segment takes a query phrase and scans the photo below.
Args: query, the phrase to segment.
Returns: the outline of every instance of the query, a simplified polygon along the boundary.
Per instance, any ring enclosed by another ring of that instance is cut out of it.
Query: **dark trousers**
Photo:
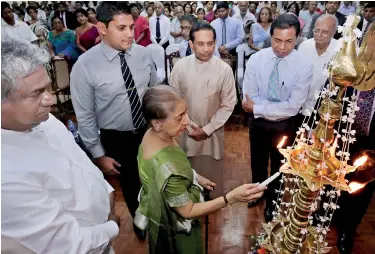
[[[357,228],[361,222],[363,217],[366,213],[368,207],[371,202],[375,188],[375,181],[372,181],[363,188],[353,193],[342,192],[338,203],[340,208],[335,215],[336,222],[337,226],[339,232],[351,235],[355,234]],[[354,160],[361,156],[361,152],[365,150],[375,150],[375,137],[373,132],[369,136],[356,136],[357,142],[351,145],[351,165],[354,161]],[[346,178],[347,178],[350,182],[352,178],[355,182],[355,172],[349,174]],[[373,131],[375,118],[373,116],[372,122],[371,131]]]
[[[294,117],[278,122],[274,122],[259,118],[255,119],[251,116],[249,119],[250,147],[251,155],[252,183],[262,182],[268,178],[268,170],[269,158],[271,161],[271,175],[279,171],[283,157],[279,152],[277,148],[278,143],[281,141],[283,136],[287,136],[288,138],[285,142],[283,147],[285,148],[293,143],[290,137],[293,135],[294,125]],[[274,191],[280,189],[280,183],[278,178],[268,185],[268,189],[264,192],[264,198],[266,199],[267,207],[271,208],[272,204],[272,200],[276,200],[277,196]]]
[[[112,158],[122,165],[118,168],[121,187],[124,198],[130,213],[134,219],[136,209],[138,208],[138,203],[137,199],[141,186],[138,170],[137,156],[139,146],[146,131],[146,128],[139,128],[136,132],[128,131],[122,132],[114,130],[107,130],[101,129],[101,141],[106,153],[106,155]]]
[[[167,41],[167,42],[162,45],[162,46],[164,49],[165,51],[166,49],[169,45],[169,41]],[[156,40],[158,44],[161,40],[162,39],[156,39]]]

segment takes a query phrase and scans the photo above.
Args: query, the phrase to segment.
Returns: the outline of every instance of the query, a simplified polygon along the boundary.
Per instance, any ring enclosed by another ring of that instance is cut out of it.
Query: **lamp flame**
[[[351,182],[349,185],[349,193],[353,193],[360,189],[362,189],[365,185],[366,184],[362,184],[357,182]]]
[[[286,139],[287,139],[287,136],[283,136],[282,140],[281,140],[277,146],[277,148],[279,148],[283,147],[284,144]]]
[[[361,166],[367,161],[368,157],[365,155],[362,156],[355,161],[353,165],[354,166],[357,168]]]
[[[331,145],[330,152],[331,156],[334,156],[338,143],[338,137],[336,136],[335,140],[332,146]]]

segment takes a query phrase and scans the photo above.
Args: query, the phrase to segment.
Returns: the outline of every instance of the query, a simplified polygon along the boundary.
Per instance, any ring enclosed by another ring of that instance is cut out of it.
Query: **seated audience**
[[[96,14],[96,10],[93,8],[88,8],[87,11],[89,19],[89,22],[96,25],[98,21],[97,22]]]
[[[266,40],[271,38],[270,31],[271,26],[272,22],[271,11],[269,7],[263,7],[260,12],[258,18],[258,22],[251,25],[250,32],[249,40],[248,41],[249,47],[255,51],[259,51],[260,50],[264,47],[264,43]]]
[[[101,38],[98,30],[96,26],[93,24],[89,22],[88,13],[82,7],[74,12],[75,17],[76,17],[78,22],[81,26],[76,29],[76,41],[77,47],[81,50],[82,54],[97,44],[101,41]]]
[[[38,38],[38,42],[37,42],[39,46],[44,48],[47,49],[47,38],[49,31],[48,25],[46,20],[37,18],[37,10],[36,8],[32,6],[28,6],[26,10],[27,10],[28,15],[32,18],[26,23],[28,23],[30,28],[37,37]]]
[[[44,65],[48,63],[50,58],[47,52],[25,41],[10,39],[5,36],[1,38],[1,138],[2,156],[1,189],[1,229],[2,239],[7,238],[12,247],[6,246],[13,251],[17,250],[21,252],[5,252],[2,245],[2,253],[107,253],[113,239],[119,234],[119,217],[114,215],[114,196],[113,189],[105,180],[102,173],[91,161],[76,143],[73,136],[62,123],[49,113],[54,99],[47,89],[52,85]]]
[[[150,39],[150,31],[148,21],[145,17],[139,15],[140,11],[138,5],[136,4],[131,4],[130,7],[131,8],[132,16],[134,20],[134,39],[136,44],[146,47],[152,43]]]
[[[64,27],[63,21],[59,16],[55,16],[52,21],[54,29],[50,33],[49,31],[48,37],[49,51],[52,57],[57,56],[66,58],[72,66],[77,59],[80,54],[76,44],[76,37],[75,32]]]
[[[261,197],[265,188],[255,184],[245,184],[216,199],[204,203],[201,192],[204,188],[212,191],[216,184],[198,174],[193,170],[185,153],[174,139],[187,129],[189,122],[186,103],[181,92],[169,86],[162,85],[148,89],[143,97],[142,104],[143,115],[151,127],[147,131],[140,146],[138,156],[139,173],[142,184],[142,189],[140,193],[140,204],[137,210],[134,223],[140,228],[148,231],[149,253],[203,253],[202,234],[199,217],[215,212],[231,204],[239,202],[248,202]]]

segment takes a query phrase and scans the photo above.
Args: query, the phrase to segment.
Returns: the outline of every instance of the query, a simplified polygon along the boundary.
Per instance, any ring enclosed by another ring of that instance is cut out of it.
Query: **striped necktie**
[[[141,108],[141,103],[135,84],[131,73],[129,67],[126,62],[125,57],[125,52],[120,52],[119,54],[121,62],[121,66],[122,74],[128,94],[130,106],[131,106],[132,117],[134,129],[136,129],[143,125],[144,121],[144,120]]]
[[[272,72],[270,76],[268,87],[268,100],[277,102],[280,101],[279,98],[279,77],[278,66],[280,62],[283,59],[277,57]]]

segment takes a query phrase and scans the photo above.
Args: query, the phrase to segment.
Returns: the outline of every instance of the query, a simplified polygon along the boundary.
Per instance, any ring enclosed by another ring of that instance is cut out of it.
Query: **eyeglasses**
[[[314,29],[313,32],[314,34],[319,35],[321,34],[327,36],[329,33],[330,32],[326,30]]]

